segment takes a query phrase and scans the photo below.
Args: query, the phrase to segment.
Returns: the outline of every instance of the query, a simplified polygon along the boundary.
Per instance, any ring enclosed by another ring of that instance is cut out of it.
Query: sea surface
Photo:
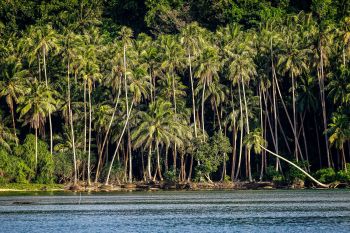
[[[118,193],[79,193],[56,192],[0,193],[0,232],[124,232],[228,232],[331,232],[350,232],[350,190],[259,190],[255,191],[173,191]]]

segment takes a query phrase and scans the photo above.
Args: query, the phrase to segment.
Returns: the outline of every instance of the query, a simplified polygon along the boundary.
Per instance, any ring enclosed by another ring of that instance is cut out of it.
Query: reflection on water
[[[310,190],[290,191],[280,190],[276,191],[267,190],[265,191],[238,191],[206,192],[163,192],[107,193],[84,194],[60,193],[29,193],[18,194],[0,193],[0,232],[235,232],[239,231],[246,232],[350,232],[350,190]]]

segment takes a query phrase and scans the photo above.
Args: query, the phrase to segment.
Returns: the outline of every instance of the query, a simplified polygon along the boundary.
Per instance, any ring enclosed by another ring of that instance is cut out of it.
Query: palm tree
[[[266,141],[262,138],[261,134],[261,130],[262,129],[258,128],[246,135],[244,142],[246,146],[250,148],[253,147],[256,154],[260,154],[262,150],[264,150],[270,154],[284,161],[298,169],[300,171],[320,186],[322,187],[329,188],[329,186],[330,185],[324,184],[318,181],[308,173],[301,168],[299,166],[283,157],[271,151],[266,148]]]
[[[202,129],[205,140],[205,122],[204,113],[205,95],[206,87],[211,85],[212,81],[218,79],[218,73],[221,67],[221,63],[219,57],[216,47],[211,46],[207,45],[203,50],[199,58],[195,75],[199,80],[198,82],[202,91],[202,109],[201,113],[202,117]]]
[[[151,169],[151,155],[153,148],[156,150],[157,156],[157,170],[159,178],[162,179],[160,160],[159,146],[164,145],[169,146],[170,144],[183,145],[183,139],[187,136],[189,131],[185,124],[181,120],[179,116],[176,116],[175,111],[170,102],[160,99],[155,102],[149,105],[149,108],[147,112],[140,112],[139,115],[141,122],[139,126],[135,128],[132,134],[132,138],[134,141],[134,147],[137,148],[143,146],[149,150],[147,167],[148,173],[148,178],[152,180]],[[152,178],[155,179],[156,177]]]
[[[31,128],[35,129],[36,144],[35,147],[35,160],[37,166],[38,147],[37,142],[38,144],[38,129],[42,130],[48,115],[56,110],[57,101],[55,99],[58,94],[56,91],[51,89],[44,84],[36,80],[34,80],[28,88],[28,94],[23,96],[19,97],[18,101],[19,103],[19,107],[17,111],[20,113],[20,119],[23,119],[25,125],[29,124]]]
[[[29,60],[31,64],[37,56],[39,67],[39,80],[41,76],[40,59],[40,54],[43,59],[43,65],[45,81],[47,88],[49,84],[47,73],[47,67],[46,60],[48,53],[52,50],[59,50],[59,41],[57,33],[50,24],[43,26],[33,26],[29,28],[29,35],[26,40],[27,51],[29,55]],[[53,135],[52,128],[51,111],[48,115],[49,120],[50,134],[50,149],[51,155],[53,152]]]
[[[249,123],[248,108],[246,94],[245,85],[249,83],[250,79],[256,75],[256,66],[253,60],[256,52],[254,48],[253,43],[254,38],[251,38],[249,34],[245,37],[241,38],[238,33],[236,40],[226,46],[225,50],[228,56],[227,60],[229,69],[229,78],[234,84],[238,84],[240,104],[241,113],[242,115],[242,108],[243,104],[240,92],[241,85],[243,89],[243,97],[245,109],[246,129],[248,135],[250,131],[249,128]],[[250,151],[248,148],[247,153],[247,169],[249,180],[252,181],[251,171],[250,166]]]
[[[123,47],[123,65],[124,71],[123,69],[124,75],[124,83],[126,106],[126,112],[129,113],[128,91],[127,78],[127,66],[126,55],[127,47],[131,45],[132,44],[132,40],[133,32],[130,28],[123,26],[120,31],[119,34],[120,40],[122,41]],[[129,159],[129,172],[130,170],[129,177],[129,181],[131,184],[132,180],[132,155],[130,150]],[[129,126],[127,124],[128,130],[128,138],[130,138],[129,130]]]
[[[15,106],[18,102],[18,97],[24,94],[24,88],[22,84],[22,80],[28,76],[28,71],[22,69],[22,65],[19,63],[10,63],[3,69],[2,70],[2,74],[3,79],[0,83],[0,97],[5,96],[5,99],[11,113],[13,128],[13,133],[15,137],[17,136],[16,132],[15,115]]]
[[[335,145],[336,148],[341,152],[343,169],[347,172],[346,158],[345,155],[344,145],[346,141],[350,140],[350,119],[346,114],[341,112],[342,111],[338,111],[333,114],[333,115],[331,119],[332,122],[329,124],[329,128],[327,129],[327,133],[330,133],[329,141],[331,145]]]
[[[2,119],[2,115],[0,115],[0,147],[2,147],[8,151],[11,151],[11,143],[14,142],[17,144],[18,143],[18,139],[16,135],[12,133],[10,129],[5,126],[3,122],[5,121]]]
[[[297,128],[296,105],[296,96],[295,92],[296,88],[296,82],[295,78],[308,71],[309,67],[308,65],[309,57],[310,53],[311,55],[311,50],[308,48],[299,47],[301,42],[300,39],[296,33],[292,32],[292,34],[286,36],[287,40],[285,47],[279,55],[278,58],[278,64],[277,64],[280,69],[282,74],[288,74],[291,76],[292,90],[292,95],[293,117],[293,128],[295,147],[295,159],[298,161],[299,158],[297,132]]]

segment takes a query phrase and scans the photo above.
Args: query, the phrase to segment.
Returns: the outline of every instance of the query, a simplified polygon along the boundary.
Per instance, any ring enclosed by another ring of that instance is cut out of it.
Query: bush
[[[277,182],[282,182],[284,179],[282,175],[277,171],[276,171],[274,166],[268,166],[266,170],[266,174],[265,176],[267,180]]]
[[[305,181],[306,177],[307,176],[298,169],[293,166],[292,165],[288,171],[287,170],[286,176],[287,180],[292,183],[298,180]],[[308,167],[309,165],[307,161],[301,162],[302,161],[298,161],[300,162],[292,161],[301,168]]]
[[[38,140],[38,160],[36,165],[35,162],[35,136],[29,133],[25,139],[23,145],[17,146],[15,149],[15,153],[19,158],[23,159],[25,163],[31,170],[36,171],[36,177],[32,180],[38,183],[43,183],[48,184],[53,182],[54,165],[52,156],[48,150],[48,146],[43,140]]]
[[[321,169],[316,172],[315,174],[315,178],[319,180],[320,182],[325,183],[330,183],[336,181],[336,173],[333,168],[324,168],[326,169]]]
[[[347,163],[347,170],[348,168],[347,173],[345,170],[341,170],[337,172],[336,177],[338,181],[346,183],[350,183],[350,163]]]
[[[178,172],[176,170],[172,169],[168,170],[166,173],[165,171],[164,177],[167,182],[176,182],[178,177]]]
[[[72,157],[74,157],[70,155],[70,153],[61,152],[59,153],[53,157],[54,165],[55,168],[54,171],[55,178],[57,183],[64,183],[68,182],[72,179],[73,175],[73,164]]]

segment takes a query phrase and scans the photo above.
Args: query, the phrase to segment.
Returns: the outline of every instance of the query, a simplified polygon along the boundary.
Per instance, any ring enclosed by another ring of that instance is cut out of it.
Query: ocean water
[[[287,232],[350,232],[350,190],[257,190],[253,191],[174,191],[118,193],[72,193],[58,192],[0,193],[0,232],[157,232]]]

